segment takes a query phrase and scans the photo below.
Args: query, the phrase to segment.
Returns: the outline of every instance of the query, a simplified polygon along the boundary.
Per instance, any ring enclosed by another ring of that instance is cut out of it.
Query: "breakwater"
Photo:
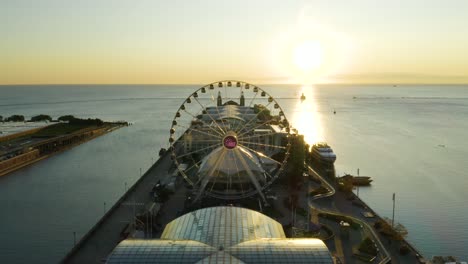
[[[3,155],[3,159],[0,163],[0,176],[6,175],[12,172],[66,150],[91,140],[126,125],[126,123],[107,123],[100,127],[91,127],[82,129],[72,133],[49,138],[36,138],[33,140],[29,140],[27,144],[23,143],[17,143],[17,147],[13,146],[13,150]],[[12,140],[33,134],[40,131],[40,129],[34,129],[31,131],[27,131],[19,133],[21,135],[9,135],[7,140],[2,139],[3,142],[8,143],[8,140]]]

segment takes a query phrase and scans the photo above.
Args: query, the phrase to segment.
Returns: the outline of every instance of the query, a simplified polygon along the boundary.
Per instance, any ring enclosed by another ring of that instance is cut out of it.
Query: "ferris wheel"
[[[171,157],[180,174],[197,192],[197,199],[203,195],[230,200],[248,197],[258,193],[264,200],[263,192],[281,173],[284,169],[289,155],[290,143],[290,126],[284,112],[278,103],[270,94],[258,87],[245,82],[230,80],[226,80],[205,85],[189,95],[178,108],[173,119],[169,138]]]

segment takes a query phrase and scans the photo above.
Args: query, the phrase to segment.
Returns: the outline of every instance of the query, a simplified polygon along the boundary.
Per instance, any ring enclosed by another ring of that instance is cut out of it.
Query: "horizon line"
[[[211,82],[209,83],[31,83],[9,84],[0,84],[0,86],[124,86],[131,85],[142,86],[165,85],[169,86],[186,85],[200,85],[202,86],[210,84],[215,82]],[[258,85],[297,85],[302,86],[325,85],[388,85],[392,86],[405,85],[415,86],[416,85],[450,85],[459,86],[468,85],[468,83],[450,83],[452,82],[444,83],[445,82],[437,83],[411,82],[407,83],[403,83],[373,82],[369,82],[357,83],[353,82],[347,83],[346,82],[340,83],[331,83],[327,82],[307,84],[295,83],[285,83],[279,82],[277,83],[258,83]],[[247,82],[251,84],[255,84],[255,82]]]

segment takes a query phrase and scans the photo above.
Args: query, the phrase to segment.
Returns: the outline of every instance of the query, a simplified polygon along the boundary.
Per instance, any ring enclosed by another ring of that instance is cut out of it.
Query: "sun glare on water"
[[[306,95],[306,100],[297,102],[294,111],[294,115],[292,119],[293,125],[303,135],[306,142],[311,145],[320,141],[324,141],[324,137],[322,121],[318,113],[318,103],[315,94],[315,87],[311,86],[302,86],[300,93]]]

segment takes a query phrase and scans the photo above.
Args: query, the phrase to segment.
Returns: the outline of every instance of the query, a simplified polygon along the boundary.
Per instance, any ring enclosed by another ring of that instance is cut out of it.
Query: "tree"
[[[410,252],[410,248],[406,245],[402,245],[399,250],[400,255],[406,255]]]
[[[3,122],[3,116],[0,115],[0,122]]]
[[[272,120],[272,118],[270,110],[268,108],[261,104],[255,104],[254,107],[254,111],[257,115],[259,120],[263,121]]]
[[[57,119],[60,121],[66,122],[71,120],[76,118],[72,115],[63,115],[65,116],[61,116]]]
[[[25,119],[23,115],[13,115],[9,117],[4,121],[9,122],[24,122]]]
[[[102,120],[97,118],[93,119],[90,118],[86,119],[77,118],[72,115],[65,115],[59,117],[58,120],[63,122],[67,122],[72,125],[83,126],[101,126],[105,123]]]
[[[368,237],[366,237],[360,244],[358,249],[359,251],[370,255],[375,256],[377,255],[377,249],[373,241]]]
[[[52,120],[52,119],[49,115],[39,114],[41,115],[33,116],[30,121],[33,122],[47,121],[51,122]]]
[[[105,123],[100,119],[89,119],[91,118],[85,119],[74,118],[69,121],[69,124],[75,125],[86,126],[101,126]]]
[[[352,191],[354,186],[352,182],[352,177],[343,177],[339,179],[338,184],[338,189],[343,192],[347,193],[351,193]]]
[[[290,154],[287,165],[287,170],[289,178],[289,185],[295,190],[303,180],[304,164],[305,154],[305,150],[304,146],[305,144],[303,135],[291,135],[290,141],[291,145],[290,150]]]

